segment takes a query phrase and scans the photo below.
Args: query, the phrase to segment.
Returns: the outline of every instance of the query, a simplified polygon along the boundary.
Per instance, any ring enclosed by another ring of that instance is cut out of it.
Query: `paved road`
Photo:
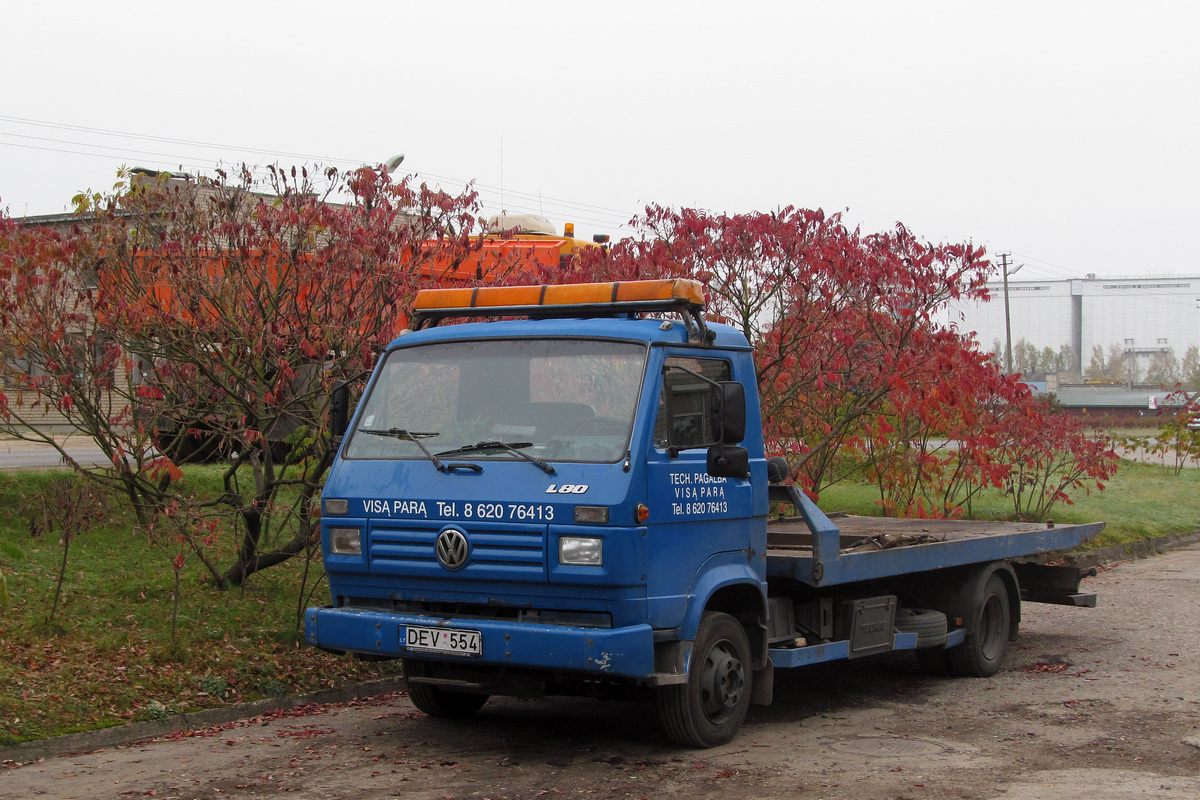
[[[66,468],[61,454],[49,445],[5,438],[0,440],[0,470],[15,471]],[[103,465],[109,463],[102,450],[89,440],[76,438],[63,440],[70,456],[85,466]]]
[[[367,703],[327,706],[305,716],[262,717],[186,737],[52,759],[0,772],[0,799],[157,797],[184,800],[234,797],[471,799],[688,797],[693,798],[860,798],[942,800],[1127,800],[1196,800],[1200,787],[1200,544],[1158,557],[1115,565],[1087,582],[1101,599],[1095,610],[1026,604],[1022,633],[1002,671],[991,679],[935,679],[917,673],[911,655],[779,672],[774,705],[752,709],[742,734],[729,745],[702,752],[666,743],[647,705],[575,699],[493,700],[470,722],[433,720],[418,713],[401,693]]]
[[[1192,468],[1200,467],[1200,458],[1193,456],[1177,456],[1174,452],[1153,454],[1142,449],[1117,447],[1116,452],[1123,458],[1149,464],[1156,464],[1173,469],[1179,465]]]

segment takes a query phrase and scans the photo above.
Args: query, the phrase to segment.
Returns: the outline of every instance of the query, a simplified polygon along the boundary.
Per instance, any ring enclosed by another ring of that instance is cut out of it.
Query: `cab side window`
[[[702,375],[712,381],[726,381],[731,379],[731,364],[726,360],[669,356],[666,360],[662,391],[654,431],[654,443],[656,447],[685,449],[713,444],[715,437],[711,427],[711,385],[684,370]]]

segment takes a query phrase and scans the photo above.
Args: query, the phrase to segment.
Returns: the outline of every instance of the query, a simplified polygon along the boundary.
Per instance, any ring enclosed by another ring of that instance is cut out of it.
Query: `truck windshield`
[[[398,349],[386,355],[343,452],[348,459],[429,459],[421,444],[433,454],[457,452],[471,461],[524,460],[614,462],[626,456],[645,367],[647,347],[639,343],[567,339],[440,342]]]

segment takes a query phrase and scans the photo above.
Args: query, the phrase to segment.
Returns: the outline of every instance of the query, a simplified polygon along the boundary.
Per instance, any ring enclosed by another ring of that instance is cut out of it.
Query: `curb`
[[[1155,538],[1078,552],[1062,553],[1062,561],[1064,565],[1087,569],[1093,567],[1103,566],[1117,562],[1149,557],[1172,550],[1200,543],[1200,530],[1192,533],[1182,534],[1173,534]]]
[[[301,695],[243,703],[172,716],[168,719],[130,723],[46,739],[26,742],[0,749],[0,762],[29,762],[66,755],[128,745],[139,741],[161,737],[175,732],[195,730],[253,717],[268,712],[310,704],[338,703],[400,691],[407,689],[403,676],[397,676],[367,681],[347,686]]]

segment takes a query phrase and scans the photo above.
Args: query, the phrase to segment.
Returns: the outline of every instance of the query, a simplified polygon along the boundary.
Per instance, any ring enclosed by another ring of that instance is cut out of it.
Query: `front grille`
[[[456,570],[448,570],[438,562],[434,543],[446,523],[410,521],[378,522],[371,526],[369,533],[369,549],[370,569],[373,574],[402,575],[429,577],[469,576],[474,579],[546,580],[546,526],[497,523],[466,523],[454,525],[466,533],[470,549],[466,566]]]

